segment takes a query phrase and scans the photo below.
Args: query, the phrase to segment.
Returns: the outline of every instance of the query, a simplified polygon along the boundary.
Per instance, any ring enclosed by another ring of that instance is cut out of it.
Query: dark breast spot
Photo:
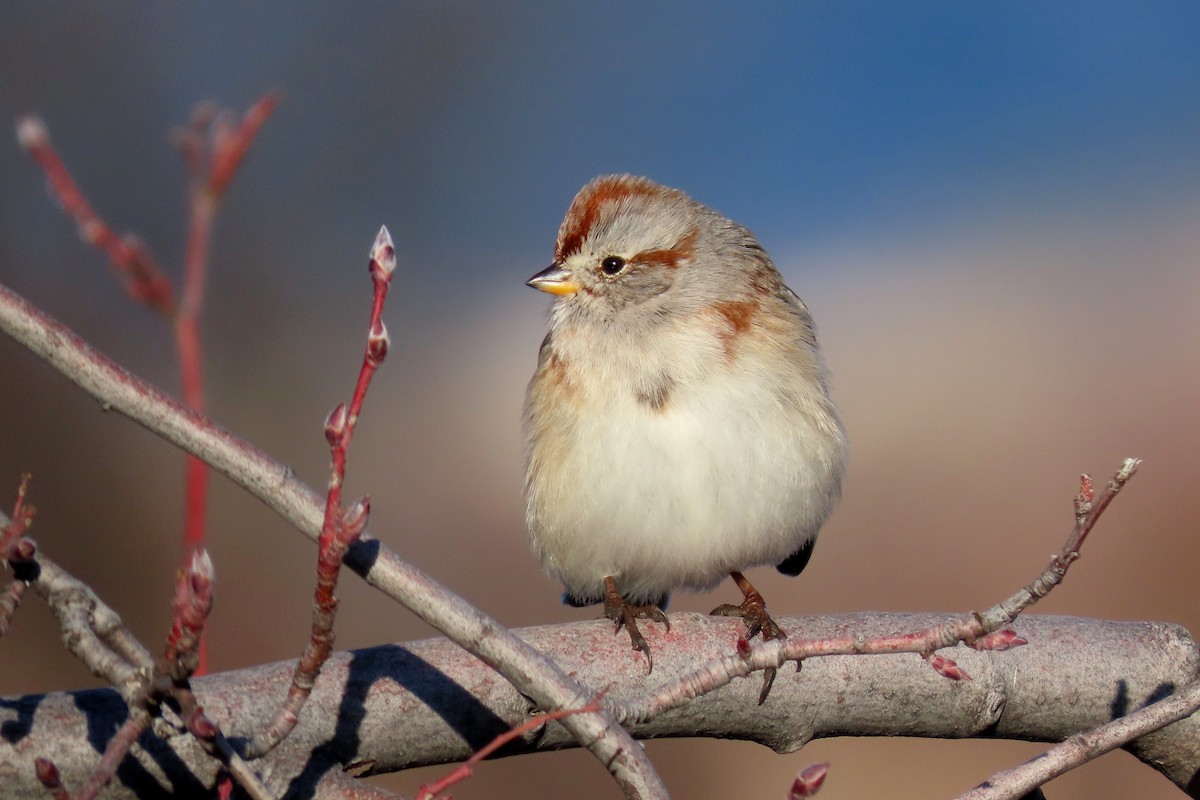
[[[674,387],[674,381],[670,378],[665,376],[650,384],[639,387],[636,392],[637,401],[655,412],[662,412],[669,401],[671,393]]]

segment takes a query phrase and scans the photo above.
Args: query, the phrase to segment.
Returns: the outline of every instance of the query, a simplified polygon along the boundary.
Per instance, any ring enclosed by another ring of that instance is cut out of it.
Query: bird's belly
[[[598,598],[603,577],[613,575],[628,601],[651,599],[678,587],[709,589],[730,571],[780,561],[817,533],[837,492],[833,453],[809,417],[748,386],[731,384],[723,388],[708,386],[703,404],[676,393],[661,411],[636,404],[613,413],[584,414],[579,424],[557,432],[571,440],[559,443],[566,462],[560,469],[544,470],[530,483],[530,518],[535,547],[549,570],[577,597]]]

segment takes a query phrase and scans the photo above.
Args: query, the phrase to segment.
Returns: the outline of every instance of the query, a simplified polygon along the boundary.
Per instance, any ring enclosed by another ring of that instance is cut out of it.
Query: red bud
[[[970,675],[952,660],[938,655],[932,655],[927,659],[934,670],[944,677],[953,680],[971,680]]]
[[[341,440],[345,433],[347,421],[347,413],[345,403],[339,403],[329,414],[325,422],[325,436],[330,446],[336,446]]]
[[[812,797],[819,791],[827,775],[830,766],[828,762],[811,765],[799,773],[790,790],[788,800],[799,800]]]

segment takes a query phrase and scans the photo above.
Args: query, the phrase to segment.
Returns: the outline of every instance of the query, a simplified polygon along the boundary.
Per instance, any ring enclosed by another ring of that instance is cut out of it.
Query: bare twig
[[[277,104],[277,95],[272,92],[257,100],[235,130],[224,115],[212,114],[206,105],[194,112],[188,133],[177,138],[192,180],[182,299],[177,307],[172,284],[158,266],[144,243],[130,234],[120,238],[93,210],[52,145],[43,123],[36,116],[23,117],[18,124],[18,139],[45,172],[51,188],[67,213],[74,217],[84,241],[106,252],[129,294],[135,300],[148,306],[172,323],[180,367],[182,396],[187,404],[201,414],[204,409],[203,359],[199,323],[203,303],[209,245],[216,208],[256,135]],[[184,558],[204,544],[209,470],[202,460],[187,454],[185,476]],[[198,672],[206,671],[206,646],[201,639]]]
[[[349,408],[339,403],[326,420],[325,434],[331,450],[331,471],[326,500],[322,530],[318,538],[318,564],[310,640],[296,666],[288,693],[272,723],[245,747],[245,756],[251,759],[260,758],[280,743],[294,728],[324,663],[332,651],[334,640],[333,628],[337,602],[334,594],[344,557],[348,549],[363,534],[369,514],[369,499],[357,501],[349,510],[343,510],[341,503],[349,447],[371,379],[388,352],[389,340],[381,315],[395,265],[395,249],[387,227],[381,227],[373,246],[369,263],[374,289],[366,347]]]
[[[28,507],[24,513],[19,513],[13,521],[0,512],[0,530],[8,532],[19,530],[23,534],[11,541],[7,561],[19,571],[11,585],[30,586],[47,604],[58,619],[63,632],[63,640],[68,649],[97,676],[117,687],[128,700],[138,692],[136,688],[153,663],[152,657],[124,627],[117,613],[101,602],[92,590],[49,559],[38,553],[32,540],[23,535],[24,524],[18,521],[27,518]],[[17,502],[16,512],[22,510],[21,500]]]
[[[156,664],[152,673],[140,670],[133,678],[137,685],[137,690],[130,688],[129,716],[107,742],[102,756],[73,800],[92,800],[111,782],[119,766],[142,734],[149,729],[165,698],[174,694],[176,689],[188,689],[187,682],[198,660],[198,643],[212,603],[212,562],[202,551],[194,555],[189,569],[181,571],[177,583],[173,624],[163,655]],[[48,765],[51,769],[39,769],[39,776],[46,787],[54,792],[62,788],[57,769],[52,760],[42,757],[38,765]]]
[[[212,561],[206,551],[200,550],[193,554],[189,567],[179,573],[174,601],[172,626],[167,638],[163,653],[156,665],[156,674],[176,685],[185,682],[194,674],[198,660],[199,643],[214,600],[214,569]],[[165,685],[162,689],[164,694],[170,690]]]
[[[175,308],[174,293],[170,283],[143,242],[131,234],[121,237],[93,210],[52,145],[44,123],[37,116],[28,115],[18,119],[18,140],[46,174],[51,190],[68,214],[74,218],[83,241],[105,252],[129,296],[167,318],[173,315]]]
[[[84,786],[75,795],[64,795],[73,800],[92,800],[112,781],[117,769],[137,740],[152,725],[152,717],[146,709],[131,707],[129,716],[106,743],[105,751],[89,776]],[[38,766],[47,765],[53,770],[45,773],[53,778],[49,781],[43,780],[43,785],[57,795],[57,791],[67,792],[61,782],[57,767],[51,759],[42,757],[37,759]],[[39,776],[43,773],[39,768]]]
[[[740,646],[732,653],[713,660],[676,680],[659,687],[643,699],[614,706],[612,710],[623,721],[644,721],[757,670],[777,668],[786,661],[833,655],[918,653],[940,674],[954,680],[969,679],[970,675],[952,660],[936,653],[940,649],[962,643],[977,649],[1004,650],[1027,643],[1014,632],[1003,628],[1060,582],[1071,564],[1078,559],[1080,546],[1107,506],[1137,470],[1140,460],[1130,458],[1125,460],[1097,502],[1092,503],[1090,478],[1083,476],[1081,493],[1076,503],[1076,524],[1061,551],[1030,585],[985,612],[966,616],[920,631],[867,639],[855,634],[823,639],[792,638],[768,641],[747,649]]]
[[[1050,780],[1147,734],[1159,730],[1200,710],[1200,683],[1193,683],[1169,697],[1087,732],[1074,735],[1035,758],[1017,767],[996,773],[974,789],[960,796],[958,800],[1017,800]]]
[[[538,729],[551,722],[571,715],[599,711],[602,694],[578,709],[561,709],[551,712],[539,714],[499,735],[452,771],[445,776],[430,784],[423,785],[418,788],[417,800],[431,800],[457,783],[470,777],[476,765],[509,742],[527,733]]]
[[[31,478],[30,473],[24,473],[17,490],[17,495],[10,518],[0,528],[0,560],[17,563],[28,561],[32,556],[32,552],[28,552],[29,546],[22,541],[37,510],[25,503]]]
[[[127,416],[191,454],[196,455],[269,506],[314,541],[322,528],[324,501],[284,466],[109,360],[60,323],[7,288],[0,285],[0,328],[108,407]],[[345,562],[367,581],[488,664],[544,709],[577,707],[592,692],[514,634],[378,542],[365,536],[348,553]],[[561,723],[603,763],[629,797],[660,798],[668,796],[645,751],[605,712],[566,717]]]
[[[0,638],[4,637],[8,631],[13,617],[20,606],[27,584],[19,579],[13,579],[0,590]]]
[[[199,324],[205,293],[209,246],[217,206],[260,129],[277,105],[278,95],[272,92],[263,96],[246,112],[240,125],[234,130],[225,114],[193,113],[192,138],[186,140],[190,146],[181,146],[185,161],[193,176],[181,303],[174,317],[175,340],[180,366],[182,396],[186,403],[198,412],[204,412],[203,358]],[[190,552],[201,546],[205,539],[208,486],[208,468],[204,461],[188,454],[186,468],[184,551]],[[207,659],[202,639],[200,673],[204,672]],[[200,126],[200,120],[207,120],[209,124]]]
[[[200,644],[213,600],[213,565],[207,553],[200,549],[193,557],[188,569],[182,571],[177,582],[173,623],[163,654],[156,667],[145,702],[152,713],[159,714],[162,702],[169,696],[179,705],[179,716],[184,728],[198,740],[209,754],[223,763],[233,777],[254,800],[273,800],[273,796],[246,762],[235,752],[218,725],[207,716],[197,701],[190,680],[199,661]]]

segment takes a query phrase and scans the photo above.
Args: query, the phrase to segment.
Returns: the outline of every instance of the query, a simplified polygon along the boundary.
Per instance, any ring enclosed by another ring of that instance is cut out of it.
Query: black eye
[[[625,259],[618,256],[607,256],[601,263],[601,269],[608,275],[615,275],[621,271],[626,265]]]

